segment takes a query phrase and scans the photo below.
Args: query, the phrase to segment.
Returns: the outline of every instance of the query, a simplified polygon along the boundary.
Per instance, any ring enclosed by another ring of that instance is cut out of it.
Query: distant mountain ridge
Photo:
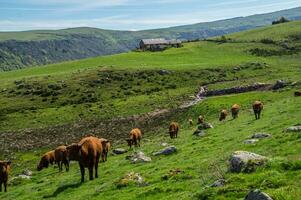
[[[41,65],[65,61],[105,55],[108,55],[125,52],[135,49],[138,45],[139,40],[145,38],[154,38],[161,37],[171,39],[191,40],[200,39],[216,36],[252,29],[258,27],[269,25],[275,20],[283,16],[291,20],[301,20],[301,7],[296,8],[269,13],[229,19],[195,24],[168,28],[139,31],[124,31],[106,30],[86,27],[57,30],[44,30],[16,32],[0,32],[0,71],[6,71],[23,68],[31,66]]]

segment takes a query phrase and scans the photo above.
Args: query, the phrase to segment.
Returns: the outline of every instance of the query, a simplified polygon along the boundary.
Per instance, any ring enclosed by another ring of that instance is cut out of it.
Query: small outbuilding
[[[180,40],[167,40],[163,38],[157,38],[155,39],[142,39],[139,44],[141,50],[146,51],[160,51],[164,50],[169,47],[173,47],[177,48],[181,47],[182,43]]]

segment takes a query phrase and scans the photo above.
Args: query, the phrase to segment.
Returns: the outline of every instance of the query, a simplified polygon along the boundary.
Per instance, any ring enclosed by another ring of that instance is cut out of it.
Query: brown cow
[[[260,101],[255,101],[252,106],[253,108],[253,109],[255,116],[256,120],[260,119],[261,112],[263,108],[263,103]]]
[[[102,160],[103,162],[107,161],[107,157],[108,153],[111,148],[111,144],[109,140],[102,138],[100,140],[101,142],[105,141],[106,143],[105,147],[102,152]]]
[[[301,92],[297,91],[295,92],[294,93],[295,98],[296,97],[301,96]]]
[[[103,141],[101,142],[99,138],[93,137],[87,137],[82,139],[79,143],[68,146],[67,147],[68,156],[68,160],[73,160],[78,161],[80,167],[81,175],[81,182],[84,182],[85,170],[85,168],[88,168],[89,172],[89,179],[92,180],[94,179],[93,174],[93,168],[95,168],[95,178],[98,178],[98,167],[99,159],[102,154],[103,148],[105,148],[105,146],[107,142]]]
[[[227,110],[223,109],[225,110],[222,110],[220,114],[219,121],[221,121],[225,120],[228,114]]]
[[[52,166],[55,161],[55,151],[53,150],[54,151],[50,151],[44,154],[41,159],[39,165],[37,166],[37,170],[40,171],[44,168],[48,168],[50,163]]]
[[[11,162],[9,161],[0,161],[0,192],[2,192],[2,183],[4,186],[4,191],[7,192],[7,187],[8,177],[9,175]]]
[[[129,136],[130,138],[126,140],[128,144],[128,145],[131,149],[132,145],[134,145],[137,147],[138,145],[140,148],[140,141],[142,138],[143,133],[142,132],[139,128],[135,128],[134,130],[133,128],[129,134]]]
[[[239,109],[240,111],[240,106],[238,104],[234,104],[231,108],[231,111],[233,119],[237,118],[238,117]]]
[[[63,163],[67,172],[68,170],[69,172],[69,163],[67,154],[67,150],[66,146],[59,146],[59,147],[55,149],[54,154],[55,152],[55,161],[58,165],[60,173],[63,169]]]
[[[204,118],[201,114],[198,118],[198,124],[203,124],[204,122]]]
[[[175,122],[172,122],[169,127],[169,130],[170,138],[177,138],[179,129],[179,124]]]

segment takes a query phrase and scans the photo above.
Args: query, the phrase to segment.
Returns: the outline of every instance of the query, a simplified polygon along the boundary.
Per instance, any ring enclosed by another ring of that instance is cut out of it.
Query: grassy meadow
[[[207,98],[203,101],[185,110],[174,114],[174,119],[180,123],[181,127],[178,139],[170,140],[166,127],[146,132],[140,148],[136,148],[123,155],[109,155],[107,163],[100,163],[98,179],[80,184],[80,171],[77,163],[72,163],[70,172],[59,173],[57,168],[51,167],[40,172],[35,169],[41,155],[49,149],[44,148],[11,153],[0,152],[0,159],[9,159],[13,160],[11,179],[25,169],[34,171],[31,180],[15,180],[10,182],[7,193],[0,193],[0,199],[14,200],[57,199],[227,199],[243,199],[250,189],[260,189],[268,194],[275,200],[295,200],[301,198],[301,181],[300,133],[287,133],[282,131],[287,127],[301,123],[301,104],[300,97],[294,97],[294,91],[301,91],[301,37],[301,23],[297,21],[225,36],[228,40],[222,43],[218,37],[208,41],[185,43],[183,48],[167,50],[163,52],[133,52],[111,56],[99,57],[20,70],[0,73],[0,134],[5,132],[48,127],[60,124],[75,123],[81,120],[103,120],[142,114],[159,109],[173,109],[190,100],[202,85],[206,85],[210,89],[220,89],[251,84],[257,82],[274,83],[281,78],[288,83],[288,87],[277,91],[260,91]],[[227,171],[230,154],[238,150],[245,150],[269,157],[267,165],[260,167],[253,173],[231,173]],[[204,115],[207,121],[213,124],[214,128],[206,131],[205,137],[192,136],[197,125],[191,126],[186,121],[191,117],[195,121],[200,114]],[[120,187],[120,179],[129,172],[139,173],[148,183],[140,187],[133,183]],[[217,121],[221,109],[229,109],[235,102],[242,106],[238,119],[232,120],[230,116],[223,122]],[[125,157],[138,150],[152,157],[152,162],[143,164],[131,164]],[[162,148],[162,142],[177,146],[178,151],[175,155],[153,157],[152,153]],[[261,100],[264,104],[262,119],[256,121],[250,106],[256,100]],[[254,144],[246,144],[242,142],[257,132],[271,133],[272,137],[261,140]],[[221,177],[226,180],[225,186],[214,188],[208,186]],[[119,142],[113,142],[113,148],[121,147],[126,148],[123,138],[116,138]],[[170,175],[170,170],[180,169],[180,173]]]

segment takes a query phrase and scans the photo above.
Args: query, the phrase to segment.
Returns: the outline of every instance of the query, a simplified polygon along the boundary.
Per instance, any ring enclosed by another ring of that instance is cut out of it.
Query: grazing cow
[[[89,179],[92,180],[94,179],[93,172],[93,168],[95,168],[95,178],[98,178],[98,167],[99,159],[102,154],[103,149],[108,141],[100,141],[100,139],[95,137],[87,137],[85,138],[84,138],[78,143],[67,146],[68,158],[71,162],[71,160],[78,161],[80,167],[81,175],[81,182],[84,182],[85,170],[85,168],[88,168],[89,172]]]
[[[240,106],[238,104],[234,104],[231,109],[231,111],[233,119],[237,118],[238,117],[239,109],[240,111]]]
[[[100,140],[101,142],[105,141],[106,143],[105,148],[103,148],[102,155],[102,160],[103,162],[107,161],[107,157],[108,153],[111,148],[111,144],[109,140],[102,138]]]
[[[256,120],[260,119],[261,112],[263,108],[263,103],[260,101],[255,101],[252,106],[253,108],[253,109],[255,116]]]
[[[198,118],[198,124],[203,124],[204,122],[204,118],[201,114]]]
[[[37,170],[40,171],[44,168],[48,168],[50,163],[52,166],[55,161],[55,151],[53,150],[54,151],[50,151],[44,154],[41,159],[39,165],[37,166]]]
[[[225,110],[222,110],[220,114],[219,121],[221,121],[225,120],[228,114],[227,110],[223,109]]]
[[[295,98],[296,97],[301,96],[301,92],[297,91],[295,92],[294,93]]]
[[[193,121],[190,117],[188,121],[188,122],[190,126],[193,126]]]
[[[55,161],[58,165],[60,173],[63,169],[63,163],[67,172],[68,170],[69,172],[69,162],[67,154],[67,150],[66,146],[59,146],[59,147],[55,149],[54,154],[55,152]]]
[[[170,138],[177,138],[179,129],[179,124],[175,122],[172,122],[169,127],[169,130]]]
[[[9,175],[11,162],[9,161],[0,161],[0,192],[2,192],[2,183],[4,186],[4,191],[7,192],[7,187],[8,177]]]
[[[142,138],[143,133],[141,131],[139,128],[135,128],[134,130],[133,128],[129,134],[129,136],[130,138],[126,140],[128,144],[128,145],[131,149],[132,145],[134,145],[137,147],[138,145],[140,148],[140,141]]]

